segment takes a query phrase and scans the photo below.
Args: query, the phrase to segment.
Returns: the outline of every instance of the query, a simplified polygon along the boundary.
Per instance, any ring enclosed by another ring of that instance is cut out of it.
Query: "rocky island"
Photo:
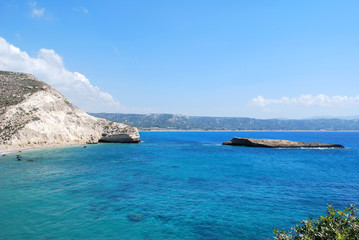
[[[121,123],[109,121],[101,118],[97,118],[89,115],[74,105],[69,101],[55,89],[49,85],[37,79],[31,74],[12,72],[0,71],[0,152],[45,147],[52,147],[85,144],[101,142],[137,143],[141,141],[137,128]]]
[[[263,139],[244,138],[238,137],[234,137],[234,138],[227,142],[223,142],[223,145],[232,145],[239,146],[252,147],[273,148],[344,148],[344,146],[337,144],[324,143],[314,142],[297,142],[286,140]]]

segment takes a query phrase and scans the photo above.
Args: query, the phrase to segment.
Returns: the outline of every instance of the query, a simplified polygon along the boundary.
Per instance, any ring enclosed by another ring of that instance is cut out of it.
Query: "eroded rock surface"
[[[137,128],[121,123],[113,122],[104,119],[91,116],[81,110],[71,103],[55,89],[41,81],[40,81],[30,74],[9,72],[0,71],[0,151],[34,148],[71,145],[77,144],[96,143],[101,139],[108,139],[110,140],[118,135],[125,136],[121,142],[129,142],[133,143],[140,142],[140,137]]]
[[[223,142],[223,145],[233,145],[240,146],[253,147],[274,148],[344,148],[344,146],[337,144],[326,143],[312,142],[297,142],[286,140],[263,139],[243,138],[237,137],[234,137],[234,138],[227,142]]]

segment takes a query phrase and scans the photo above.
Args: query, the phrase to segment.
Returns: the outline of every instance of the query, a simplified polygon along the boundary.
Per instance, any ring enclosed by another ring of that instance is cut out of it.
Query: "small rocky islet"
[[[230,145],[237,146],[252,147],[273,148],[344,148],[344,146],[339,144],[324,143],[316,142],[298,142],[286,140],[268,139],[259,139],[249,138],[235,137],[230,140],[231,141],[223,142],[223,145]]]

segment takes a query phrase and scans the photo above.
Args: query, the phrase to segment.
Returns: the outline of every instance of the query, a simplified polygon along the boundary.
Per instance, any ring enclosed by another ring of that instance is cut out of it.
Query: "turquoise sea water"
[[[0,239],[146,239],[150,240],[171,239],[263,239],[271,236],[274,228],[288,228],[308,217],[324,214],[328,204],[333,204],[335,208],[344,208],[349,204],[359,204],[359,132],[142,132],[141,137],[144,142],[137,144],[103,144],[56,149],[51,149],[21,153],[23,161],[16,161],[16,153],[0,159]],[[274,149],[221,146],[222,141],[230,140],[233,136],[286,139],[297,141],[319,141],[346,145],[347,149]]]

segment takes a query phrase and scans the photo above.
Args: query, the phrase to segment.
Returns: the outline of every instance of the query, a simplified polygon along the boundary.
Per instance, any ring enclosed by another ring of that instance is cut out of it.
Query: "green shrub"
[[[342,211],[333,209],[332,205],[329,205],[327,212],[325,216],[321,216],[315,221],[312,217],[306,220],[301,222],[301,225],[297,225],[293,227],[291,231],[287,231],[281,230],[276,229],[273,231],[275,235],[274,238],[281,240],[297,240],[306,239],[310,240],[325,239],[350,240],[355,240],[359,239],[359,222],[358,209],[353,205],[349,205],[346,209]]]
[[[42,120],[38,117],[36,116],[32,118],[32,121],[35,121]]]

